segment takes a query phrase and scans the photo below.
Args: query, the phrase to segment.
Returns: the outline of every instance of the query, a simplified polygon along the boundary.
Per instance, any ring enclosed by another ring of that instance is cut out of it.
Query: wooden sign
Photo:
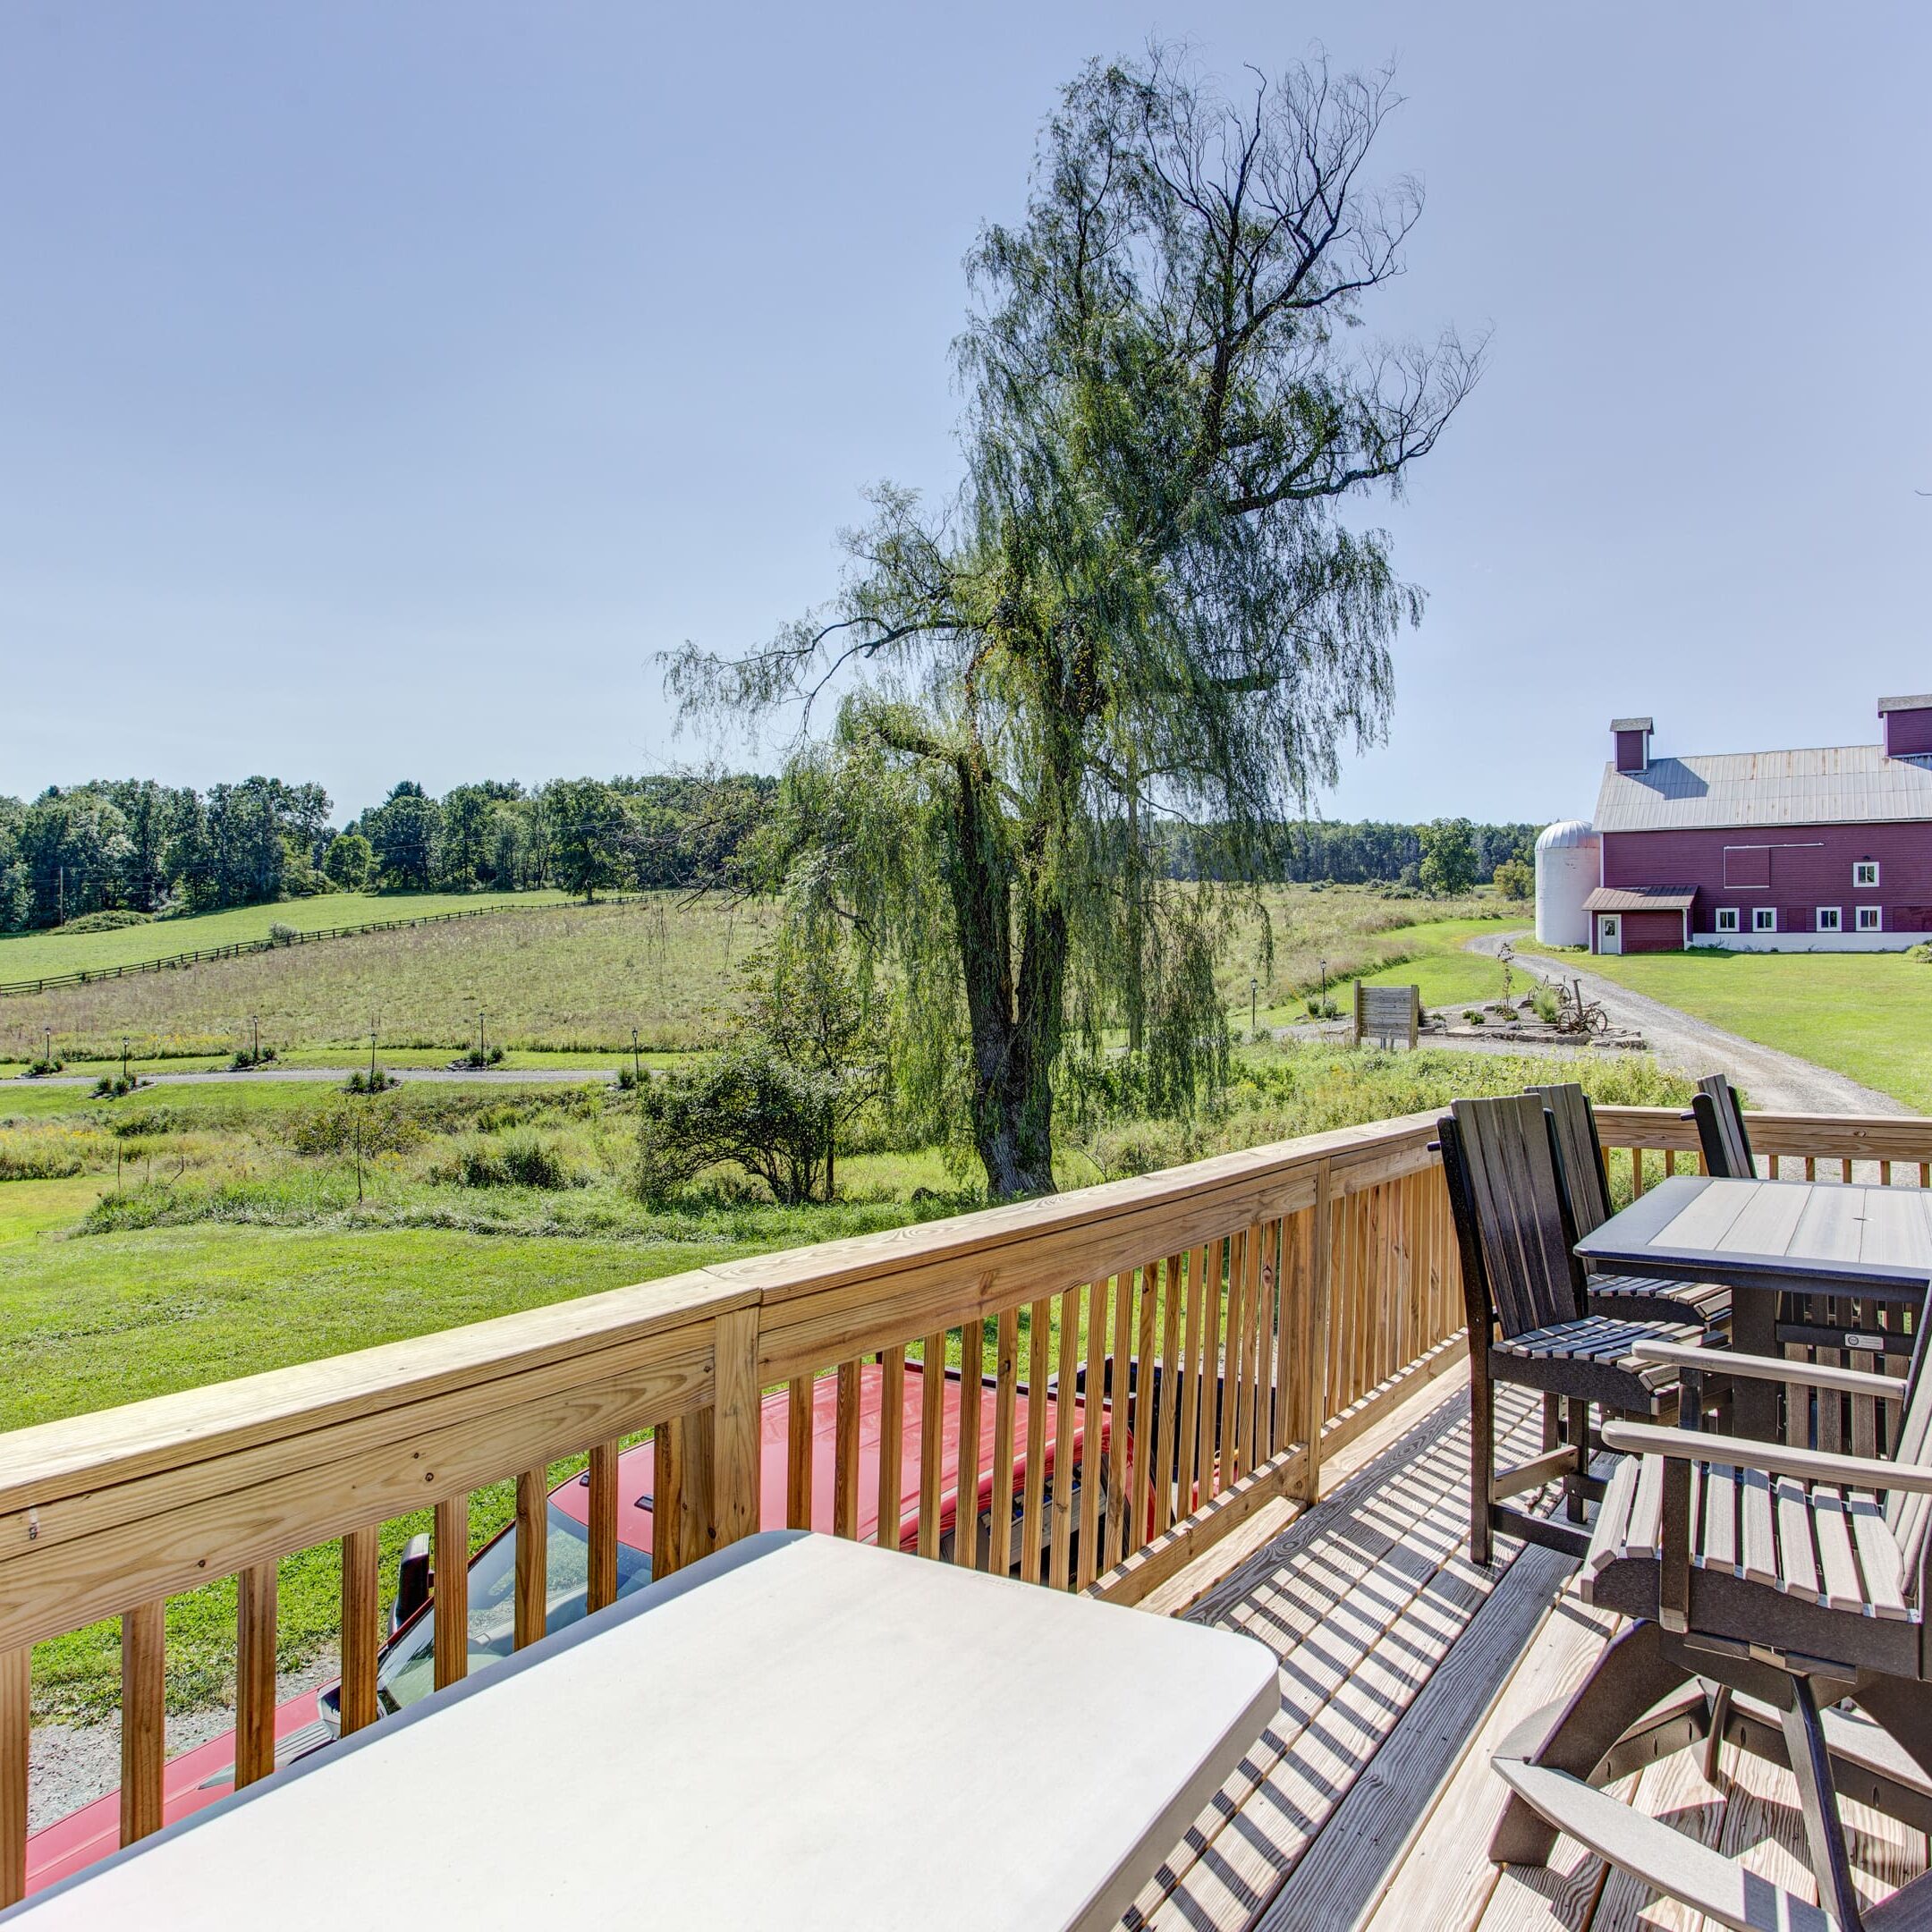
[[[1368,1038],[1390,1046],[1399,1039],[1412,1050],[1418,1044],[1420,1013],[1419,988],[1416,986],[1368,985],[1359,982],[1355,986],[1352,1043],[1359,1046]]]

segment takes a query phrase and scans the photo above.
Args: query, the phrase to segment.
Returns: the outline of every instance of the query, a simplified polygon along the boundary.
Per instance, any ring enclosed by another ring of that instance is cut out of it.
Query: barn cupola
[[[1648,716],[1614,718],[1611,723],[1614,749],[1614,767],[1620,774],[1641,773],[1648,768],[1650,762],[1650,740],[1654,721]]]
[[[1884,729],[1884,745],[1887,758],[1919,758],[1932,755],[1932,694],[1882,698],[1877,708]]]

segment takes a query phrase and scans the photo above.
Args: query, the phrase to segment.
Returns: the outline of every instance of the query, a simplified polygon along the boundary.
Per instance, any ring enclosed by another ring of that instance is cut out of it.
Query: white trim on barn
[[[1848,952],[1868,953],[1905,950],[1932,936],[1923,933],[1886,931],[1824,933],[1788,929],[1783,932],[1695,933],[1690,942],[1691,948],[1746,952]]]

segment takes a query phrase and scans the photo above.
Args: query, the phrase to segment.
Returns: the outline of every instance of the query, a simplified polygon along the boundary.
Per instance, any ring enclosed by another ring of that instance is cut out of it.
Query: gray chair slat
[[[1530,1087],[1528,1093],[1538,1097],[1552,1117],[1577,1237],[1589,1234],[1609,1218],[1612,1211],[1606,1168],[1591,1103],[1580,1083]]]
[[[1706,1165],[1713,1177],[1740,1179],[1756,1177],[1755,1161],[1736,1092],[1723,1074],[1711,1074],[1700,1080],[1692,1106]]]
[[[1460,1131],[1481,1244],[1498,1318],[1505,1336],[1576,1318],[1581,1314],[1577,1269],[1564,1235],[1562,1199],[1545,1111],[1537,1097],[1525,1096],[1474,1101],[1456,1100],[1450,1109]]]

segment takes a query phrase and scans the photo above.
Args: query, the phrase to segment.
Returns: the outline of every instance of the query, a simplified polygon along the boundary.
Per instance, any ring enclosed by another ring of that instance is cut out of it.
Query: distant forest
[[[457,786],[438,799],[411,781],[396,784],[383,802],[337,827],[324,788],[259,776],[198,792],[132,778],[51,788],[30,803],[0,796],[0,931],[42,929],[106,913],[159,915],[275,902],[337,890],[508,891],[555,887],[573,892],[712,889],[743,882],[750,837],[768,818],[778,789],[773,778],[734,774],[559,780],[533,789],[495,780]],[[1421,826],[1394,823],[1315,823],[1284,828],[1278,876],[1290,882],[1416,883],[1422,860]],[[1170,877],[1214,877],[1218,870],[1214,827],[1175,826],[1166,835]],[[1487,883],[1499,862],[1529,852],[1537,826],[1471,826],[1476,878]]]

